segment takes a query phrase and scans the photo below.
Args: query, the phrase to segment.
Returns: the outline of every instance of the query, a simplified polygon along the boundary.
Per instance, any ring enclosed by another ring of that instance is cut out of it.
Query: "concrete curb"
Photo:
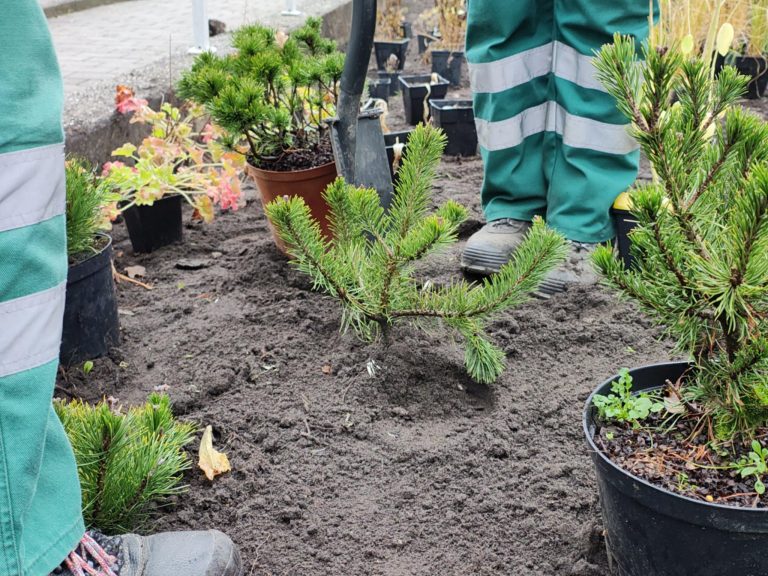
[[[114,98],[116,82],[103,81],[89,86],[87,91],[78,92],[67,97],[64,104],[64,123],[67,153],[79,156],[99,165],[109,160],[111,151],[128,141],[138,142],[145,134],[145,127],[129,123],[129,119],[114,112]],[[163,101],[174,101],[173,86],[182,71],[191,65],[193,58],[184,51],[179,51],[160,59],[152,65],[132,72],[118,82],[132,87],[137,96],[148,99],[153,106]],[[324,34],[338,41],[341,46],[346,45],[350,30],[352,5],[352,0],[339,0],[323,3],[321,11],[308,15],[322,17]],[[305,18],[282,18],[269,19],[265,24],[288,29],[300,26]],[[230,50],[230,33],[211,38],[211,43],[221,53]]]

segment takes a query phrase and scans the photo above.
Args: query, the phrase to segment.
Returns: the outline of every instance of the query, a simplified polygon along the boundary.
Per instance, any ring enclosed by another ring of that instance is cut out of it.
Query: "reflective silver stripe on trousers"
[[[63,309],[64,311],[66,281],[52,288],[26,296],[0,303],[0,377],[6,376],[42,365],[58,358],[61,336]]]
[[[558,77],[576,84],[581,87],[605,92],[605,89],[597,79],[592,56],[583,55],[573,48],[559,41],[555,41],[490,63],[470,63],[469,67],[471,86],[474,93],[496,93],[511,89],[552,72]]]
[[[64,156],[64,145],[62,143],[14,152],[0,154],[0,232],[34,224],[64,213],[65,199]]]
[[[541,132],[554,132],[562,136],[563,143],[571,147],[593,150],[599,152],[621,155],[627,154],[640,148],[628,131],[629,125],[619,125],[606,123],[570,114],[561,106],[555,102],[548,102],[528,109],[506,120],[491,122],[480,119],[476,119],[479,144],[488,151],[495,151],[507,149],[520,145],[525,138]]]

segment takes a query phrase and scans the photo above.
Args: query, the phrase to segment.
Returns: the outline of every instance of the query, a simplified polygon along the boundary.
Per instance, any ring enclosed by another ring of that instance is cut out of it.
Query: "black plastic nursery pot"
[[[104,235],[105,241],[103,248],[97,253],[85,260],[72,265],[68,269],[60,361],[63,365],[68,366],[102,356],[119,343],[119,324],[114,284],[112,272],[112,242],[109,236]]]
[[[417,34],[417,46],[419,54],[424,54],[428,49],[430,45],[438,39],[434,36],[423,34]]]
[[[758,99],[764,95],[768,81],[768,59],[763,56],[751,57],[753,56],[740,56],[735,58],[733,64],[741,74],[747,75],[751,78],[747,86],[747,92],[744,96],[749,99]]]
[[[369,94],[371,98],[380,99],[388,102],[391,91],[392,80],[388,77],[381,77],[377,79],[369,79],[368,86]]]
[[[134,253],[149,253],[156,249],[182,240],[182,198],[179,194],[162,198],[151,205],[133,206],[124,211],[123,214]]]
[[[618,209],[614,207],[610,211],[614,224],[616,236],[615,243],[618,253],[624,264],[625,268],[631,268],[634,261],[630,251],[631,243],[629,235],[632,230],[638,225],[638,221],[629,210],[623,209]]]
[[[615,573],[621,576],[762,576],[768,573],[768,510],[727,506],[707,502],[676,494],[633,476],[606,457],[597,447],[593,440],[597,431],[596,412],[592,405],[593,394],[609,394],[611,383],[619,378],[614,376],[599,386],[587,400],[583,421],[583,427],[596,471],[609,557]],[[672,362],[641,367],[630,371],[633,378],[633,391],[637,392],[660,387],[668,380],[674,382],[691,366],[685,362]]]
[[[450,82],[452,86],[459,86],[461,82],[462,71],[465,58],[464,52],[460,51],[434,50],[431,53],[431,71],[445,78]]]
[[[431,100],[430,105],[432,120],[435,125],[443,129],[447,138],[447,144],[443,154],[453,156],[474,156],[477,152],[478,140],[473,110],[472,101],[468,100]]]
[[[403,38],[411,39],[413,36],[413,30],[412,23],[408,21],[402,21],[401,26],[402,34]]]
[[[397,178],[393,168],[394,158],[394,146],[398,141],[407,147],[408,140],[413,130],[404,130],[406,131],[391,132],[384,134],[385,148],[387,156],[389,168],[393,184],[396,183]]]
[[[411,125],[417,125],[425,120],[425,100],[442,99],[446,96],[450,83],[444,78],[438,75],[438,83],[431,84],[431,75],[410,75],[408,76],[401,76],[399,80],[403,97],[406,122]]]
[[[400,72],[395,72],[377,71],[378,76],[380,80],[389,80],[389,95],[392,96],[396,95],[400,89],[400,82],[399,84]]]
[[[717,75],[725,65],[732,65],[742,74],[749,76],[751,78],[747,86],[747,90],[745,97],[749,99],[757,99],[763,96],[768,85],[768,58],[765,56],[745,56],[727,57],[717,54],[715,59],[714,70]]]
[[[377,66],[377,69],[383,71],[388,69],[390,56],[394,54],[397,58],[397,70],[403,70],[405,63],[409,41],[409,37],[404,39],[392,41],[374,41],[374,49]]]

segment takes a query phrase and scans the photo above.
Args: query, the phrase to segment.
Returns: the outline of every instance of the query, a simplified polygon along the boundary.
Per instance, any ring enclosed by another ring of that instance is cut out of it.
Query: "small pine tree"
[[[305,24],[288,35],[266,26],[255,24],[242,27],[233,34],[234,53],[220,56],[207,52],[198,56],[190,70],[182,74],[178,87],[179,95],[205,107],[216,123],[227,131],[231,141],[245,140],[249,148],[249,161],[257,166],[297,149],[315,149],[328,132],[325,120],[334,115],[338,96],[338,84],[344,67],[344,55],[337,48],[335,42],[322,36],[320,18],[308,18]]]
[[[103,212],[104,207],[115,197],[98,177],[89,163],[82,159],[72,158],[65,163],[66,210],[67,252],[70,257],[89,255],[93,252],[98,232],[109,227]]]
[[[450,200],[430,214],[432,182],[445,144],[445,137],[440,130],[430,126],[418,126],[410,137],[391,209],[387,212],[382,208],[376,190],[352,187],[339,177],[326,191],[325,196],[330,207],[334,239],[325,240],[303,201],[295,197],[276,200],[266,207],[267,215],[287,245],[297,267],[312,277],[315,287],[340,300],[343,309],[342,329],[352,328],[361,339],[372,341],[387,333],[391,326],[400,321],[439,321],[461,334],[465,343],[465,363],[468,373],[480,383],[494,382],[504,368],[504,353],[489,341],[483,327],[493,314],[524,302],[551,270],[564,259],[567,249],[563,238],[538,219],[512,259],[498,273],[477,287],[462,281],[441,288],[422,289],[414,276],[414,263],[431,253],[455,242],[459,225],[466,219],[466,209]]]
[[[194,432],[193,425],[176,421],[172,415],[169,397],[152,393],[144,406],[132,408],[125,413],[114,412],[106,402],[93,406],[80,401],[65,402],[55,401],[54,406],[72,445],[77,462],[83,502],[83,514],[87,526],[108,534],[126,533],[142,528],[150,517],[154,508],[170,496],[185,490],[181,484],[183,472],[190,467],[190,458],[183,448],[191,442]]]
[[[717,437],[730,440],[740,433],[749,434],[757,427],[768,424],[768,166],[768,128],[764,122],[739,107],[732,107],[743,92],[748,79],[727,66],[714,79],[708,64],[699,59],[686,60],[678,50],[643,49],[643,62],[638,58],[633,40],[616,36],[614,45],[603,47],[596,62],[599,77],[632,124],[632,130],[657,175],[655,183],[638,186],[631,195],[634,213],[640,223],[630,236],[637,267],[625,269],[608,248],[598,249],[593,259],[611,287],[633,300],[663,326],[676,341],[678,350],[692,356],[696,366],[685,384],[686,399],[714,423]]]

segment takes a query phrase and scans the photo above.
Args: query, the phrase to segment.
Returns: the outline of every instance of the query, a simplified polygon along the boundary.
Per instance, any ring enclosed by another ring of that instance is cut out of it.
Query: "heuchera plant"
[[[120,200],[111,204],[108,208],[111,217],[134,205],[150,205],[166,196],[179,194],[195,208],[195,216],[206,222],[213,220],[215,204],[222,209],[237,210],[241,193],[240,176],[245,160],[243,153],[227,148],[222,141],[220,128],[208,123],[199,131],[195,126],[203,124],[204,112],[202,107],[194,105],[185,106],[185,112],[165,102],[159,110],[153,110],[146,101],[132,96],[122,97],[119,92],[115,102],[120,113],[133,113],[130,122],[150,125],[151,132],[138,147],[129,142],[112,152],[113,156],[126,159],[106,163],[103,168],[103,176],[107,184],[120,194]]]

